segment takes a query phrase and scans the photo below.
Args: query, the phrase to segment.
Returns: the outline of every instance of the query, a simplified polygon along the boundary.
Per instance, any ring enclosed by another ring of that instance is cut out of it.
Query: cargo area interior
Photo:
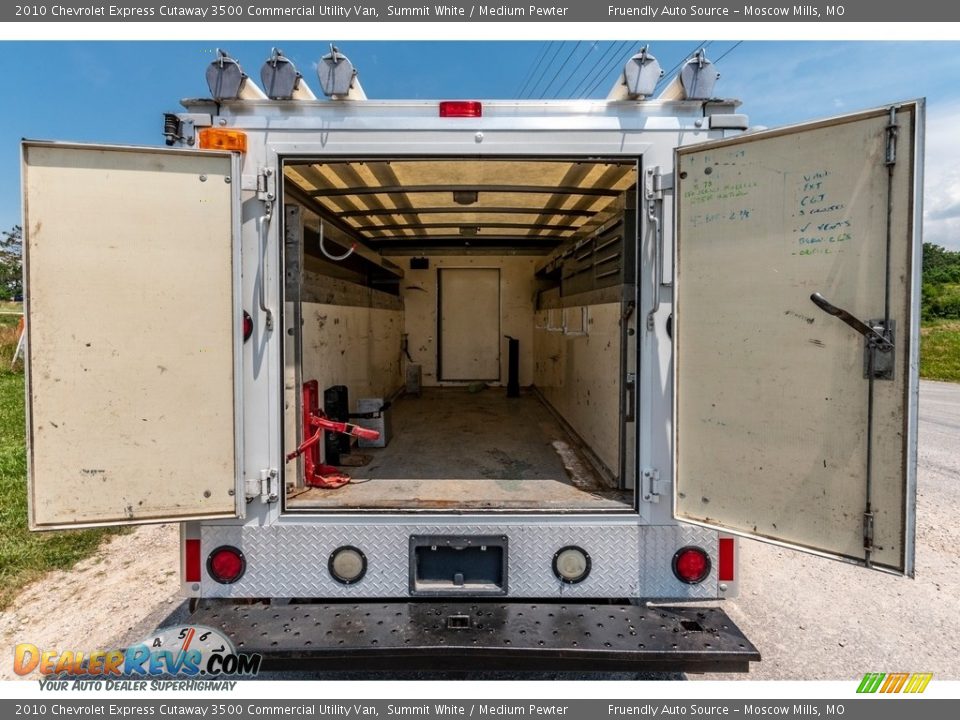
[[[625,512],[634,508],[632,447],[625,430],[634,412],[633,386],[624,382],[635,361],[626,341],[635,301],[637,160],[620,158],[307,158],[285,158],[281,190],[285,275],[283,328],[285,335],[285,507],[287,511],[523,511]],[[295,452],[317,432],[309,420],[312,404],[330,420],[378,430],[378,441],[321,431],[313,448]]]

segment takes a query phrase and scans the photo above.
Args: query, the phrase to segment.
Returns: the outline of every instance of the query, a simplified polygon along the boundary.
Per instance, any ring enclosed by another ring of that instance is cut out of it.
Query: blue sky
[[[219,46],[228,50],[254,79],[275,45],[296,63],[317,95],[315,61],[328,50],[328,42],[271,41],[152,42],[0,42],[0,66],[5,67],[5,111],[0,117],[0,229],[20,223],[19,139],[28,138],[161,145],[162,112],[180,110],[179,98],[208,95],[203,72]],[[736,42],[726,40],[707,43],[707,56],[719,61],[718,96],[739,98],[753,125],[778,126],[917,97],[928,98],[925,212],[925,240],[960,250],[960,141],[952,123],[960,113],[960,42]],[[627,57],[644,43],[640,41],[426,42],[351,41],[338,44],[358,68],[364,89],[371,98],[503,98],[524,97],[604,97]],[[667,71],[674,67],[702,43],[691,41],[650,41],[650,49]]]

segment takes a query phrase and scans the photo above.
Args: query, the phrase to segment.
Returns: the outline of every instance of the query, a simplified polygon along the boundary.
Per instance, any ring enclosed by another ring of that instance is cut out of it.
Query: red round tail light
[[[230,546],[220,546],[211,552],[207,561],[207,569],[210,576],[217,582],[223,584],[230,584],[239,580],[244,574],[246,565],[243,553],[237,548]]]
[[[709,555],[700,547],[688,546],[676,551],[672,561],[672,568],[675,575],[680,581],[689,584],[697,584],[706,579],[710,572],[711,566]]]

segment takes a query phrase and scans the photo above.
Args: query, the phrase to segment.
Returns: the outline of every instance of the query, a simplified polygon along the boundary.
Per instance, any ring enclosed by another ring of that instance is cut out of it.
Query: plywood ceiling
[[[634,161],[601,161],[482,159],[383,160],[319,162],[292,162],[285,167],[285,178],[320,215],[341,225],[375,250],[421,242],[424,246],[484,244],[554,247],[567,240],[590,231],[607,220],[615,208],[621,207],[622,195],[637,182]],[[474,192],[477,200],[463,204],[454,195],[464,193],[469,201]]]

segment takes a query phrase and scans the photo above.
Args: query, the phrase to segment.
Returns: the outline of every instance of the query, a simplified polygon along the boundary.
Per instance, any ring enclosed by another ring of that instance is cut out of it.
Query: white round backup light
[[[365,555],[358,548],[351,546],[342,546],[331,553],[328,564],[330,575],[337,581],[344,584],[351,584],[359,581],[365,574],[367,567],[367,561]]]
[[[591,569],[591,560],[589,554],[579,546],[566,546],[557,551],[553,559],[553,570],[555,574],[561,581],[571,584],[579,583],[588,577]]]

